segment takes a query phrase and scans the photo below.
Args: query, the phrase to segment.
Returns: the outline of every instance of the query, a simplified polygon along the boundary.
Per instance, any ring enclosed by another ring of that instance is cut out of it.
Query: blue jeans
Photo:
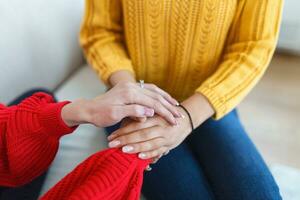
[[[247,135],[238,117],[236,109],[218,121],[209,119],[194,131],[183,143],[173,150],[167,155],[161,158],[158,163],[152,166],[152,171],[145,173],[144,182],[142,191],[147,200],[208,200],[212,199],[227,200],[275,200],[282,199],[280,195],[278,186],[261,156]]]

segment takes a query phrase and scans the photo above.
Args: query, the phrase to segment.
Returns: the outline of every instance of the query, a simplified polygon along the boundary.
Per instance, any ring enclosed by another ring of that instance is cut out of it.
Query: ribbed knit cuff
[[[65,102],[55,103],[51,103],[46,105],[41,108],[40,113],[39,119],[43,128],[47,131],[46,132],[54,136],[60,137],[66,134],[72,133],[78,126],[72,127],[68,127],[64,122],[61,117],[61,111],[64,106],[69,103],[71,103],[68,101],[63,101]]]
[[[214,109],[215,111],[215,115],[212,117],[217,120],[223,117],[226,113],[226,103],[223,97],[221,96],[215,91],[211,88],[205,86],[201,86],[195,91],[200,93],[206,97]]]

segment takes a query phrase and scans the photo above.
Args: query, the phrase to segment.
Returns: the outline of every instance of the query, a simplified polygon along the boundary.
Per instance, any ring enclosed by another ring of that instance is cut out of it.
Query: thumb
[[[132,105],[127,105],[120,107],[121,111],[120,111],[122,118],[129,117],[133,118],[137,118],[152,117],[154,114],[154,110],[150,108],[139,105],[134,104]]]

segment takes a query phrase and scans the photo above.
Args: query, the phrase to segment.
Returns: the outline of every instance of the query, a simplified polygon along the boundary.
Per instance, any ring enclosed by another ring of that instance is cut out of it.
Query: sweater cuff
[[[71,103],[68,101],[63,101],[65,102],[55,103],[51,103],[46,105],[41,108],[39,118],[42,126],[46,131],[46,132],[58,137],[60,137],[67,134],[71,133],[79,126],[71,127],[67,126],[61,117],[61,111],[64,106],[69,103]]]
[[[220,119],[226,114],[227,110],[226,106],[226,102],[224,98],[214,90],[213,89],[206,86],[201,86],[195,91],[200,93],[206,97],[214,109],[215,111],[215,115],[212,117],[216,120]]]

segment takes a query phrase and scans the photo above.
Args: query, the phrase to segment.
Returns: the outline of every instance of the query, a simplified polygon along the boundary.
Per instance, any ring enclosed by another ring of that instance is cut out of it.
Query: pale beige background
[[[273,59],[271,64],[263,78],[256,87],[242,103],[239,107],[240,111],[241,117],[248,132],[264,156],[268,163],[279,163],[295,167],[300,169],[300,113],[300,57],[281,55],[277,54]]]

